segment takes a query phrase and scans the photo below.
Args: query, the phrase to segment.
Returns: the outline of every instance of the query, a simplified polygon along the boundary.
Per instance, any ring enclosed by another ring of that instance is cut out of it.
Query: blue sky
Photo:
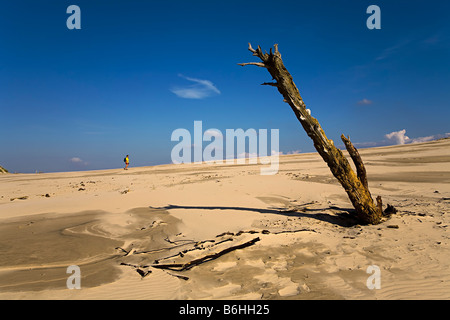
[[[289,107],[275,88],[259,85],[271,79],[266,70],[252,66],[240,67],[237,63],[255,61],[247,49],[248,42],[267,50],[277,42],[285,64],[292,75],[308,108],[319,121],[328,137],[338,142],[341,133],[349,135],[357,147],[414,142],[445,136],[449,132],[450,70],[450,1],[399,0],[237,1],[215,1],[72,0],[16,1],[1,1],[0,28],[0,164],[12,172],[61,171],[120,168],[125,155],[130,154],[131,166],[140,166],[171,163],[170,154],[176,143],[171,141],[171,133],[179,127],[193,131],[194,120],[202,120],[204,129],[280,129],[280,152],[314,152],[313,145]],[[381,30],[368,30],[366,8],[373,3],[381,7]],[[73,3],[81,8],[81,30],[68,30],[66,8]]]

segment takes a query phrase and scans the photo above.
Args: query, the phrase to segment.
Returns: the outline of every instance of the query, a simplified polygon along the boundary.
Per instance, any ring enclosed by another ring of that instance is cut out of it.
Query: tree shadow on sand
[[[330,206],[326,208],[294,208],[290,209],[282,208],[275,208],[271,209],[265,208],[254,208],[230,206],[199,206],[177,205],[170,204],[163,207],[151,207],[149,208],[166,210],[175,209],[185,209],[208,210],[228,210],[249,211],[264,214],[271,214],[282,215],[290,217],[294,217],[314,219],[343,227],[352,227],[360,223],[355,216],[355,210],[351,208],[342,208],[334,206]],[[327,213],[328,211],[332,213]]]

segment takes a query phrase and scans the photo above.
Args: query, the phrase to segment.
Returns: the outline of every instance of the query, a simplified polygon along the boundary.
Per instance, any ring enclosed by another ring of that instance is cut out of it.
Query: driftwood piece
[[[317,231],[313,229],[305,228],[301,228],[303,229],[287,230],[276,232],[272,233],[275,234],[291,233],[306,232],[313,232],[317,233]]]
[[[21,197],[11,198],[10,201],[19,200],[27,200],[28,198],[28,196],[23,196]]]
[[[150,267],[147,265],[140,266],[140,265],[131,264],[122,262],[122,263],[119,264],[125,266],[129,266],[131,267],[143,278],[153,272],[150,270],[142,270]]]
[[[201,264],[218,258],[223,255],[236,250],[245,248],[255,244],[256,242],[261,241],[259,237],[251,240],[242,244],[230,247],[221,251],[217,253],[211,254],[205,256],[191,261],[183,264],[158,264],[150,265],[154,268],[164,269],[168,270],[177,271],[179,272],[188,270],[196,266]]]
[[[288,103],[307,134],[312,140],[315,148],[322,158],[327,164],[335,178],[340,182],[356,210],[356,214],[361,223],[366,224],[376,224],[381,223],[382,213],[374,202],[368,188],[367,180],[365,170],[363,170],[362,160],[349,140],[342,136],[344,142],[358,170],[358,176],[353,170],[350,164],[343,154],[341,150],[335,147],[333,141],[328,139],[325,134],[317,119],[311,116],[311,111],[306,106],[295,84],[291,75],[285,67],[276,43],[274,46],[274,53],[271,48],[269,53],[263,53],[260,47],[254,50],[249,43],[249,49],[255,57],[259,58],[262,62],[243,63],[238,65],[244,66],[249,65],[253,65],[266,68],[275,82],[269,84],[275,87],[283,97],[285,102]]]
[[[165,272],[168,274],[177,278],[181,279],[185,281],[189,280],[189,277],[184,276],[180,275],[173,274],[168,272]]]
[[[151,273],[153,272],[150,270],[143,270],[138,268],[137,270],[136,268],[137,273],[143,278],[150,274]]]

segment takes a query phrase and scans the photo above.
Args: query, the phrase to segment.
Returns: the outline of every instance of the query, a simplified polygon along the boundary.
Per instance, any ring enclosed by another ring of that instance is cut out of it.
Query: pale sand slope
[[[450,191],[450,139],[430,143],[360,150],[368,172],[372,196],[381,195],[385,204],[393,204],[400,211],[390,219],[377,226],[358,226],[347,215],[352,208],[343,189],[332,176],[327,166],[317,154],[282,155],[279,173],[273,176],[260,176],[261,165],[189,164],[84,172],[0,175],[0,299],[425,299],[450,299],[450,253],[449,249]],[[261,240],[249,247],[237,250],[183,272],[167,271],[151,267],[158,258],[161,263],[186,262],[257,238]],[[79,265],[81,272],[81,290],[68,290],[66,268],[71,265]],[[369,290],[366,285],[369,265],[378,265],[381,271],[381,289]],[[240,231],[257,231],[236,235]],[[185,281],[176,275],[190,278]]]

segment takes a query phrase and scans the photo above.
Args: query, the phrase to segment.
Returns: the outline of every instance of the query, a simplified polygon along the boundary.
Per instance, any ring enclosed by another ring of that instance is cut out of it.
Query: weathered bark
[[[368,189],[368,182],[366,172],[366,170],[359,153],[357,150],[350,141],[350,139],[345,137],[344,135],[341,135],[341,138],[345,145],[348,152],[354,163],[357,170],[357,174],[358,178],[364,186],[364,187]]]
[[[364,166],[359,154],[350,141],[342,135],[341,137],[358,171],[358,175],[356,175],[347,159],[346,159],[341,150],[335,147],[333,141],[327,138],[317,119],[311,116],[311,112],[306,107],[294,82],[292,77],[285,67],[281,58],[277,44],[274,45],[274,53],[271,48],[269,53],[263,53],[260,47],[254,50],[249,43],[249,50],[263,62],[242,63],[241,66],[252,65],[266,68],[276,82],[264,83],[261,85],[268,85],[276,87],[283,97],[285,102],[289,104],[304,129],[308,135],[313,141],[315,148],[327,164],[333,174],[344,188],[356,211],[357,216],[363,224],[377,224],[381,222],[382,212],[374,202],[368,188],[367,178]]]

